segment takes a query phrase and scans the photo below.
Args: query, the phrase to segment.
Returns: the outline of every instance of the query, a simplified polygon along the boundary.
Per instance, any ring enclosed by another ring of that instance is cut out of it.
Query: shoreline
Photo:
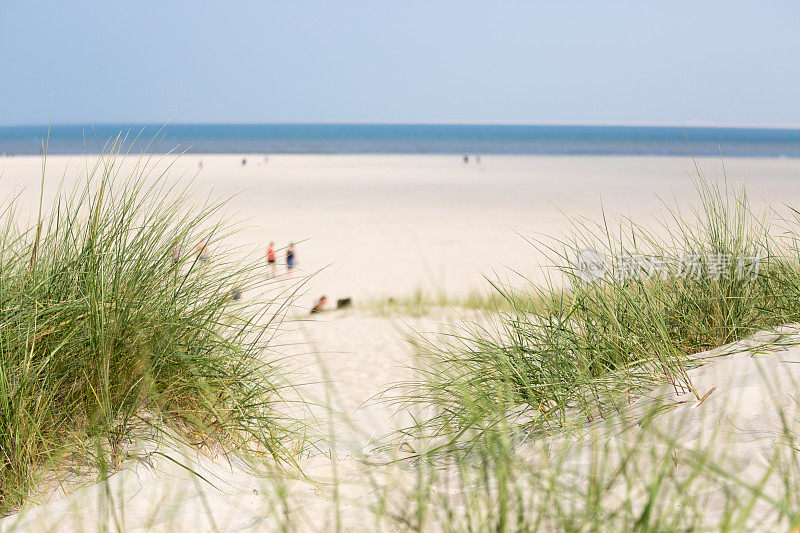
[[[50,123],[50,126],[63,127],[77,127],[92,126],[99,127],[125,125],[136,126],[156,126],[160,125],[185,126],[257,126],[274,125],[281,126],[304,125],[424,125],[499,126],[608,127],[653,128],[705,128],[728,129],[757,129],[800,130],[800,124],[782,123],[736,123],[693,121],[678,123],[674,122],[598,121],[559,121],[555,122],[543,121],[497,120],[379,120],[357,121],[336,120],[324,121],[291,121],[257,122],[244,121],[230,122],[191,122],[140,122],[116,121],[83,123],[73,122],[62,122]],[[2,124],[0,128],[45,128],[49,125],[45,123],[31,123],[27,124]]]
[[[163,152],[132,152],[128,155],[132,157],[144,155],[186,157],[228,157],[279,158],[318,157],[323,158],[348,157],[371,158],[435,158],[462,159],[463,155],[480,156],[482,160],[487,158],[554,159],[564,160],[577,159],[633,159],[692,160],[692,155],[662,154],[591,154],[505,153],[478,153],[450,152],[446,153],[424,152],[262,152],[197,152],[172,150]],[[766,156],[727,155],[721,157],[712,155],[696,155],[693,159],[702,160],[753,160],[757,161],[772,160],[800,160],[800,156]],[[84,154],[47,152],[47,158],[59,157],[66,158],[97,158],[102,154],[90,152]],[[0,159],[18,159],[33,158],[41,160],[43,154],[0,154]]]
[[[17,155],[36,155],[41,153],[43,144],[48,144],[48,152],[69,155],[98,152],[110,141],[118,138],[139,150],[155,150],[164,154],[177,149],[195,153],[346,154],[408,154],[457,155],[466,154],[568,156],[686,156],[691,155],[715,157],[721,152],[743,157],[800,157],[800,128],[787,128],[704,125],[692,126],[529,124],[411,123],[310,123],[186,124],[78,124],[43,126],[0,126],[0,152]]]

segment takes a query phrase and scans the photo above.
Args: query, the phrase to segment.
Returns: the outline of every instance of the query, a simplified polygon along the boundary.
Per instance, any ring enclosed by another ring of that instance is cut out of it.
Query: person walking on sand
[[[296,259],[294,243],[290,243],[290,245],[287,250],[286,254],[286,258],[287,272],[291,273],[295,265]]]
[[[274,242],[270,242],[267,251],[267,261],[268,265],[271,270],[272,277],[276,276],[276,255],[274,249]]]

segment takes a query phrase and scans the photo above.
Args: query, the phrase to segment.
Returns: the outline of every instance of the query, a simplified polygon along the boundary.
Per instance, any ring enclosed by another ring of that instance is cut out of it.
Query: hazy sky
[[[800,124],[800,4],[796,2],[612,1],[328,0],[180,1],[166,0],[42,1],[0,0],[0,125],[47,123],[51,105],[54,123],[154,122],[465,121]]]

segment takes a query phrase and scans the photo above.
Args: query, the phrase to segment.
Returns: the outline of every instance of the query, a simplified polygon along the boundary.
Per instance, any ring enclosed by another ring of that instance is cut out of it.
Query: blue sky
[[[31,2],[0,0],[0,125],[46,124],[51,109],[53,123],[166,122],[283,122],[466,121],[664,123],[800,124],[797,90],[800,85],[800,3],[788,2],[513,1],[432,0],[250,1],[49,1]]]

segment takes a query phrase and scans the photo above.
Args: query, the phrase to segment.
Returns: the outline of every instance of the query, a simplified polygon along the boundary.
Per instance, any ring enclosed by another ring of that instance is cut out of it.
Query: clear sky
[[[800,124],[800,1],[692,1],[446,0],[259,0],[247,1],[107,0],[92,2],[80,0],[0,0],[0,125],[46,124],[51,106],[53,123],[166,122],[293,122],[468,121],[671,123]]]

